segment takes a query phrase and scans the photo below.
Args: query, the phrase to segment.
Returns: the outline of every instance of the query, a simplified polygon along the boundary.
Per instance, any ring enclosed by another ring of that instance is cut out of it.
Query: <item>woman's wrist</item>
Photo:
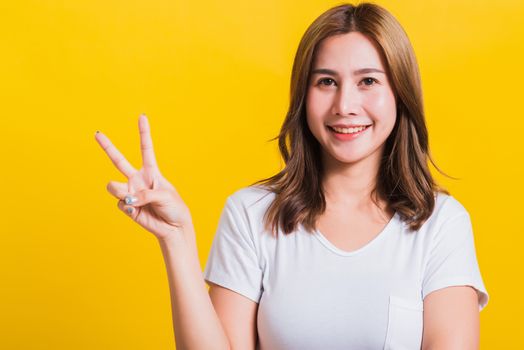
[[[168,249],[178,248],[185,249],[196,249],[196,244],[195,233],[192,224],[188,225],[174,228],[171,232],[161,237],[157,238],[159,244],[163,249],[167,248]]]

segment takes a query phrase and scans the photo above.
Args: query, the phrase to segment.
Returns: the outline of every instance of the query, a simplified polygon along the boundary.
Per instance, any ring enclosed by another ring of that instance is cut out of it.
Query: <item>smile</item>
[[[343,129],[335,128],[328,126],[327,127],[330,132],[331,133],[338,139],[343,141],[348,140],[352,140],[356,138],[365,132],[365,131],[371,127],[371,125],[369,125],[369,126]]]

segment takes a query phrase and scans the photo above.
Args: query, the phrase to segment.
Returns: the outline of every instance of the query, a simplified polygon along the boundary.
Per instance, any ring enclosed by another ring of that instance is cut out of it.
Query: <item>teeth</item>
[[[332,127],[336,132],[341,133],[347,134],[359,132],[365,129],[367,127],[365,126],[361,126],[363,127],[349,128],[340,128]]]

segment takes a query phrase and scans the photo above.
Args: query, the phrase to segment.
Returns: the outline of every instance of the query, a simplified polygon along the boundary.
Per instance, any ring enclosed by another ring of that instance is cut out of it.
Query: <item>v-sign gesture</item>
[[[118,199],[118,207],[144,228],[152,233],[159,239],[167,239],[170,235],[179,233],[185,228],[192,227],[192,219],[188,208],[174,187],[163,177],[158,168],[152,142],[148,120],[145,115],[141,115],[138,119],[143,166],[140,170],[136,170],[104,134],[100,132],[95,133],[95,138],[117,168],[129,181],[125,183],[112,181],[108,183],[107,190]]]

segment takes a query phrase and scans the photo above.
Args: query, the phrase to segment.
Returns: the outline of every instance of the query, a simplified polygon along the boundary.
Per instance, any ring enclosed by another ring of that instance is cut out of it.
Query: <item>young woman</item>
[[[418,66],[410,43],[401,26],[391,14],[378,5],[362,3],[357,6],[346,4],[329,9],[312,23],[300,42],[292,70],[290,107],[279,136],[279,146],[286,165],[279,174],[238,190],[227,198],[203,277],[199,263],[190,211],[171,184],[162,176],[156,164],[147,118],[142,115],[139,120],[144,167],[136,171],[102,133],[95,137],[117,167],[129,179],[128,183],[109,182],[108,191],[119,199],[118,207],[158,238],[166,264],[171,291],[174,330],[178,349],[467,349],[479,348],[479,312],[489,300],[478,266],[470,218],[465,208],[447,192],[436,185],[428,168],[429,152]],[[210,287],[208,295],[204,280]]]

